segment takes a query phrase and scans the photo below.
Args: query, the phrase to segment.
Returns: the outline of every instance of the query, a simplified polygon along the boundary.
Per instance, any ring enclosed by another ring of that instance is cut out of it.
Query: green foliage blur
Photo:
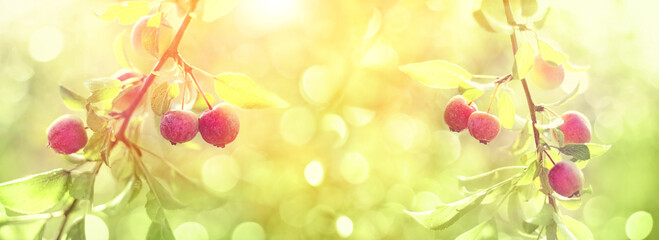
[[[517,132],[506,130],[486,147],[465,133],[450,133],[442,118],[444,105],[458,91],[430,89],[407,77],[397,66],[440,58],[460,65],[475,74],[502,75],[509,73],[513,62],[509,36],[503,33],[489,33],[480,28],[472,18],[472,1],[428,0],[401,1],[307,0],[242,0],[230,14],[212,23],[193,20],[180,45],[181,54],[191,63],[212,73],[241,72],[290,103],[290,108],[240,111],[241,129],[236,141],[222,149],[209,146],[199,136],[185,146],[174,146],[160,137],[151,115],[147,117],[139,144],[152,150],[226,200],[216,209],[184,208],[165,212],[176,237],[185,239],[452,239],[491,216],[488,211],[474,211],[443,232],[425,229],[402,210],[431,210],[436,204],[453,202],[466,196],[456,176],[472,176],[501,166],[520,165],[517,159],[501,150],[513,142]],[[578,110],[588,116],[593,127],[593,142],[613,145],[607,154],[591,160],[584,172],[587,185],[592,185],[593,193],[583,196],[583,202],[577,210],[561,208],[561,212],[585,223],[597,239],[626,239],[625,225],[632,214],[642,210],[659,217],[659,190],[657,134],[659,75],[656,58],[659,54],[659,32],[655,30],[657,1],[538,1],[553,8],[539,36],[568,54],[573,64],[590,67],[586,72],[567,72],[562,88],[546,92],[531,84],[531,91],[537,104],[558,101],[581,80],[582,94],[554,111]],[[46,129],[60,114],[84,115],[67,109],[59,97],[58,84],[87,95],[82,83],[86,79],[110,76],[120,68],[112,49],[115,36],[132,27],[98,19],[92,12],[101,13],[112,1],[22,1],[0,0],[0,175],[1,182],[72,165],[47,147]],[[146,191],[121,214],[92,218],[101,233],[108,230],[110,239],[144,239],[150,222],[144,207]],[[96,182],[95,204],[111,200],[122,188],[108,168],[103,166]],[[43,222],[0,227],[0,238],[32,238]],[[518,115],[529,117],[520,83],[510,84],[515,92],[511,97]],[[487,229],[494,238],[515,239],[508,231]],[[212,79],[201,77],[201,86],[214,96]],[[53,236],[61,221],[52,221],[46,227],[46,236]],[[488,108],[490,91],[476,101],[480,109]],[[657,223],[647,239],[659,238]],[[377,29],[368,26],[379,15],[381,23]],[[160,161],[144,158],[156,170]]]

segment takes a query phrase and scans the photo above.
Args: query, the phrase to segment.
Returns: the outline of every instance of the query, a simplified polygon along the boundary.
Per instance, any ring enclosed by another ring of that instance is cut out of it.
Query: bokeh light
[[[241,128],[237,140],[223,148],[209,147],[199,135],[189,143],[174,146],[162,139],[158,130],[159,117],[154,117],[147,106],[137,144],[147,150],[140,159],[125,158],[126,152],[113,152],[109,170],[104,164],[95,183],[94,208],[109,202],[123,190],[133,169],[117,159],[143,162],[173,201],[187,206],[164,210],[176,239],[453,239],[491,216],[490,204],[467,215],[447,229],[436,231],[425,229],[403,211],[425,211],[466,197],[470,191],[490,185],[496,180],[482,182],[482,186],[466,186],[456,177],[476,175],[503,166],[519,165],[518,157],[506,153],[518,132],[506,128],[487,147],[474,140],[467,131],[452,133],[442,119],[446,101],[459,92],[454,89],[433,89],[418,83],[399,70],[400,65],[436,59],[451,61],[475,74],[500,75],[508,73],[514,61],[508,34],[487,32],[478,26],[472,15],[474,1],[422,0],[386,1],[324,0],[240,0],[227,15],[211,23],[195,18],[181,40],[180,53],[190,63],[214,75],[225,72],[245,73],[258,85],[284,99],[291,106],[280,109],[239,110]],[[573,64],[589,68],[581,72],[568,72],[561,87],[547,92],[530,83],[530,90],[537,104],[555,103],[580,84],[580,94],[565,104],[551,108],[559,114],[575,109],[588,117],[592,126],[592,142],[613,145],[609,152],[590,161],[583,171],[587,186],[594,190],[577,201],[559,201],[560,212],[583,223],[592,231],[594,239],[659,239],[659,225],[652,222],[659,213],[659,190],[657,134],[659,75],[656,59],[659,55],[658,2],[605,0],[565,1],[539,0],[540,7],[551,5],[552,9],[538,35],[566,53]],[[60,84],[85,97],[91,93],[82,84],[88,79],[109,77],[123,67],[115,57],[113,47],[118,34],[129,33],[133,25],[102,21],[96,16],[117,0],[72,1],[0,0],[0,183],[57,168],[71,169],[75,166],[47,147],[46,130],[51,122],[64,113],[84,117],[84,112],[70,110],[61,102]],[[97,239],[145,239],[152,220],[145,210],[148,183],[141,181],[142,191],[117,214],[87,212],[88,231]],[[42,222],[0,226],[0,239],[33,239]],[[520,236],[508,227],[506,202],[496,224],[483,228],[482,234],[503,239],[516,239]],[[529,117],[522,87],[517,80],[508,85],[519,119]],[[525,219],[537,214],[545,199],[529,197],[527,190],[519,190]],[[198,74],[199,85],[215,99],[214,105],[223,101],[213,90],[213,78]],[[55,239],[59,224],[46,224],[44,239]],[[491,91],[475,101],[480,110],[487,110]],[[166,18],[176,27],[181,19],[173,8]],[[155,84],[181,77],[162,72]],[[148,72],[153,66],[151,57],[138,64]]]

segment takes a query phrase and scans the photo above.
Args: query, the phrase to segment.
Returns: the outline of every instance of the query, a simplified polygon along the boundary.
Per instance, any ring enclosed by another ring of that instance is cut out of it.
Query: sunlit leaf
[[[140,179],[136,177],[134,177],[129,180],[127,184],[124,188],[119,195],[117,195],[114,199],[109,202],[105,204],[105,208],[99,210],[95,209],[95,211],[104,211],[110,215],[115,215],[120,213],[131,201],[135,199],[135,198],[140,192],[142,188],[142,183]]]
[[[67,233],[67,240],[86,240],[85,227],[85,216],[83,215],[82,217],[76,220],[74,224],[70,227]]]
[[[522,16],[527,17],[533,16],[537,11],[538,9],[538,4],[537,0],[521,0],[521,12]]]
[[[577,160],[586,160],[590,159],[590,152],[587,146],[583,144],[568,144],[565,146],[560,148],[560,152],[562,153],[573,157]]]
[[[458,85],[458,90],[461,95],[468,101],[473,101],[475,100],[484,94],[484,90],[480,89],[479,86],[470,83],[470,81],[460,81]]]
[[[171,92],[169,91],[170,85],[168,82],[163,82],[154,89],[151,96],[151,107],[154,113],[158,116],[162,115],[170,109],[171,100],[174,98],[168,94]]]
[[[517,155],[527,149],[531,142],[533,133],[532,132],[531,122],[527,120],[526,124],[524,126],[520,132],[518,136],[511,146],[506,151],[513,155]]]
[[[148,240],[175,240],[173,233],[170,227],[169,226],[162,223],[154,222],[152,222],[148,230],[146,238]]]
[[[578,240],[578,238],[571,231],[563,221],[563,220],[557,213],[553,213],[553,218],[557,228],[558,238],[556,239],[565,240]],[[592,239],[592,235],[591,238],[589,239]]]
[[[62,98],[65,104],[69,109],[74,110],[83,110],[86,102],[85,98],[77,94],[65,87],[61,85],[60,86],[60,95]]]
[[[88,105],[87,106],[87,110],[88,108],[86,122],[88,127],[93,131],[96,132],[102,132],[106,131],[106,128],[108,120],[107,118],[97,115],[95,111]]]
[[[571,65],[568,61],[568,56],[564,53],[556,49],[549,44],[541,40],[537,41],[539,51],[542,58],[544,60],[551,64],[558,65],[563,65],[567,70],[575,72],[578,71],[582,71],[587,69],[587,67],[580,67]]]
[[[479,224],[473,228],[463,233],[456,238],[456,240],[464,240],[479,239],[479,237],[484,228],[485,228],[490,221],[486,221]]]
[[[546,203],[545,203],[538,214],[535,216],[523,222],[523,227],[525,232],[528,233],[532,233],[536,229],[541,226],[546,226],[552,222],[554,210],[552,206],[550,204]]]
[[[215,90],[219,97],[225,101],[235,106],[246,109],[270,108],[274,107],[281,108],[288,106],[286,102],[273,93],[263,89],[258,86],[244,74],[236,73],[224,73],[215,77]]]
[[[561,205],[567,209],[574,210],[576,210],[580,208],[583,202],[581,198],[575,198],[577,197],[569,198],[565,198],[559,195],[560,196],[555,197]],[[580,194],[583,194],[583,192],[580,192]]]
[[[501,122],[502,127],[510,129],[513,126],[515,118],[515,110],[514,105],[510,97],[507,92],[501,91],[497,104],[498,108],[498,116]]]
[[[447,204],[441,204],[432,210],[421,212],[416,212],[404,211],[425,227],[429,229],[443,229],[453,224],[467,212],[481,203],[487,194],[487,191],[482,191],[461,200]]]
[[[86,200],[91,199],[94,180],[94,174],[91,172],[83,172],[72,176],[72,180],[69,187],[69,193],[72,197],[77,199]]]
[[[532,161],[529,165],[520,179],[518,180],[517,185],[519,186],[528,184],[532,183],[535,178],[539,173],[537,165],[537,161]]]
[[[522,79],[526,77],[528,72],[531,68],[534,62],[535,52],[529,43],[524,42],[518,50],[515,55],[515,69],[514,73],[517,79]]]
[[[577,86],[566,96],[562,99],[554,103],[550,104],[547,105],[549,106],[558,106],[562,105],[575,98],[579,91],[580,91],[581,81],[578,81]]]
[[[381,26],[382,20],[382,14],[379,9],[375,8],[373,10],[373,14],[370,20],[369,21],[366,33],[363,38],[364,39],[368,39],[373,37],[379,30]]]
[[[100,160],[100,152],[107,147],[107,144],[109,140],[109,134],[107,134],[107,131],[101,131],[99,132],[94,132],[89,139],[87,145],[83,149],[85,159],[90,160]]]
[[[211,22],[216,20],[230,12],[235,6],[240,1],[236,0],[201,0],[198,7],[202,12],[201,20],[207,22]]]
[[[118,63],[120,64],[122,68],[127,69],[131,69],[133,68],[126,52],[126,33],[127,32],[123,31],[116,37],[113,46],[113,50]]]
[[[481,0],[476,0],[473,7],[472,16],[479,25],[486,30],[490,32],[497,32],[502,31],[506,33],[512,32],[512,28],[506,24],[496,19],[496,17],[489,15],[493,12],[497,11],[493,8],[499,5],[503,5],[500,3],[495,1]]]
[[[526,165],[530,164],[531,161],[536,161],[537,159],[537,154],[535,150],[534,150],[526,153],[520,157],[520,161],[521,163]]]
[[[407,74],[414,79],[430,87],[437,88],[456,88],[460,82],[471,79],[472,75],[460,66],[443,60],[433,60],[429,61],[409,64],[398,67],[400,68],[398,69]]]
[[[544,14],[543,14],[541,18],[533,23],[536,30],[539,30],[543,28],[546,21],[551,11],[551,7],[547,7]]]
[[[68,190],[69,172],[63,169],[56,169],[51,171],[29,176],[0,184],[0,203],[6,208],[19,213],[37,213],[45,211],[56,205],[62,198],[65,192]]]
[[[118,18],[120,24],[129,24],[133,23],[138,20],[143,16],[149,13],[151,9],[149,3],[145,1],[124,1],[119,3],[112,5],[107,8],[103,14],[98,15],[99,18],[106,21],[113,21]]]
[[[196,111],[201,111],[206,110],[209,108],[208,105],[204,99],[204,95],[211,105],[212,107],[215,101],[213,96],[210,94],[201,95],[203,94],[197,94],[197,96],[193,105],[192,109]]]
[[[89,79],[83,82],[83,84],[89,91],[93,92],[109,88],[115,88],[120,87],[124,84],[119,80],[114,78],[98,78],[94,79]]]

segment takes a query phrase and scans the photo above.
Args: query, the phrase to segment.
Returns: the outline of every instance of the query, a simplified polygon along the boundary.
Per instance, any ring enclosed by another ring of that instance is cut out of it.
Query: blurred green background
[[[442,120],[444,104],[458,91],[430,89],[416,82],[398,70],[399,65],[441,58],[453,62],[476,74],[504,75],[513,63],[508,34],[496,34],[483,31],[471,17],[473,1],[432,0],[428,1],[280,0],[242,0],[231,13],[212,24],[193,20],[180,45],[181,52],[191,63],[212,73],[239,72],[247,74],[259,85],[274,92],[292,105],[286,109],[240,111],[241,131],[236,141],[223,149],[211,147],[197,136],[198,149],[171,145],[160,137],[151,120],[146,122],[141,143],[175,164],[188,174],[201,180],[211,191],[226,198],[226,203],[213,210],[184,209],[166,212],[177,237],[191,239],[451,239],[479,223],[487,214],[470,214],[442,232],[426,230],[402,210],[428,210],[440,202],[448,203],[465,197],[455,176],[470,176],[502,166],[519,165],[517,159],[499,150],[514,141],[516,133],[507,129],[486,147],[465,133],[451,134]],[[560,210],[584,222],[598,239],[624,239],[626,219],[637,210],[659,215],[657,128],[659,33],[657,29],[659,1],[551,1],[553,9],[539,35],[568,54],[572,63],[591,66],[587,72],[568,73],[562,88],[547,92],[530,85],[536,102],[547,103],[560,99],[581,80],[582,95],[554,111],[581,110],[593,125],[593,142],[613,145],[608,153],[591,161],[583,174],[595,193],[583,196],[583,203],[578,210]],[[83,117],[83,113],[68,110],[59,98],[59,83],[85,95],[84,79],[110,76],[120,68],[111,49],[116,35],[132,27],[99,20],[92,12],[101,13],[112,1],[22,1],[0,0],[0,182],[60,167],[71,168],[70,164],[47,147],[46,128],[55,118],[68,112]],[[109,228],[109,239],[144,239],[149,223],[142,196],[127,212],[114,216],[98,215]],[[105,166],[97,181],[96,203],[106,202],[122,189]],[[517,93],[513,96],[519,116],[528,116],[520,84],[516,82],[510,85]],[[381,16],[381,25],[375,36],[364,37],[376,8]],[[1,227],[0,234],[15,234],[33,226],[28,224],[19,227]],[[202,87],[212,93],[212,80],[202,77]],[[476,102],[483,108],[489,103],[489,93]],[[516,238],[513,233],[502,231],[498,236],[503,239]],[[648,239],[659,238],[656,226]],[[46,229],[54,232],[58,222]],[[98,235],[104,238],[102,223]]]

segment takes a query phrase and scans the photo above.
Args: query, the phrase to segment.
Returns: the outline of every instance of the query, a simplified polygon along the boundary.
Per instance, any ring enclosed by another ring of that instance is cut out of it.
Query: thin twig
[[[74,200],[71,204],[63,213],[64,219],[62,225],[61,225],[56,239],[59,240],[60,240],[64,231],[66,224],[68,220],[69,215],[73,210],[77,204],[78,203],[78,199],[74,199]]]

